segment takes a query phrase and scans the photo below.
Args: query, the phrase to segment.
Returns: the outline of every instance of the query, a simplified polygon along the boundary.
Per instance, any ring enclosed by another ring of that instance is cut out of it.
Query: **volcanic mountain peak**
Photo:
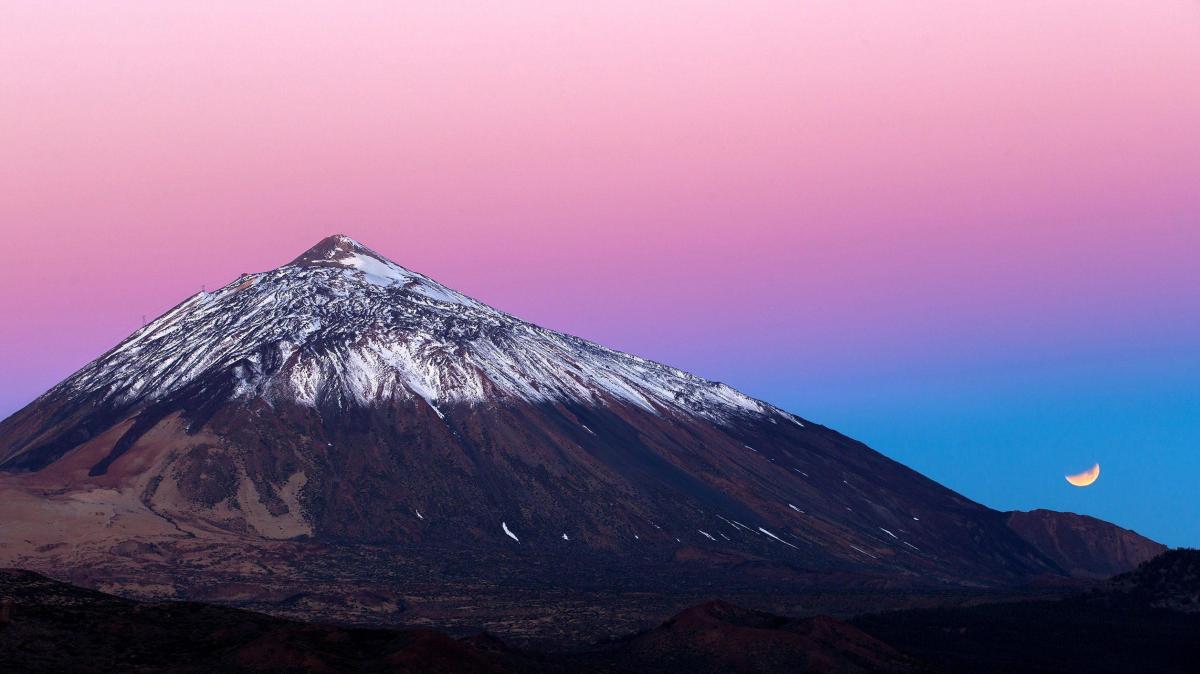
[[[486,400],[536,403],[633,404],[653,414],[726,420],[736,415],[766,415],[800,424],[800,420],[723,385],[688,373],[519,320],[401,266],[342,234],[322,240],[290,263],[266,272],[245,275],[211,293],[198,293],[154,321],[46,394],[68,405],[100,406],[122,415],[159,401],[201,397],[213,406],[226,401],[292,402],[307,406],[365,407],[396,400],[421,400],[441,417],[447,404],[476,404]]]
[[[13,534],[0,541],[0,559],[43,568],[100,568],[95,578],[143,578],[148,568],[167,568],[163,581],[183,594],[263,583],[245,568],[279,568],[281,598],[319,578],[354,579],[363,589],[377,587],[384,574],[400,595],[446,589],[426,578],[472,578],[454,593],[469,594],[519,578],[537,598],[548,588],[653,588],[692,595],[717,587],[772,593],[798,585],[1005,584],[1063,571],[1006,525],[1005,518],[847,438],[713,381],[519,320],[398,265],[346,237],[331,237],[278,269],[242,276],[218,290],[189,298],[0,424],[0,519]]]
[[[474,300],[444,286],[429,278],[399,265],[382,255],[345,235],[336,234],[325,238],[296,258],[285,267],[309,268],[320,267],[346,269],[357,273],[353,277],[378,286],[403,286],[429,299],[452,305],[472,306],[478,309],[491,309]]]
[[[348,256],[364,255],[373,257],[384,262],[388,262],[384,257],[366,247],[351,237],[341,234],[334,234],[323,239],[293,260],[290,264],[297,265],[318,265],[339,260]]]
[[[326,237],[286,265],[294,267],[327,267],[354,270],[362,273],[362,279],[378,285],[405,284],[424,281],[438,285],[430,279],[403,267],[345,235],[338,234]]]

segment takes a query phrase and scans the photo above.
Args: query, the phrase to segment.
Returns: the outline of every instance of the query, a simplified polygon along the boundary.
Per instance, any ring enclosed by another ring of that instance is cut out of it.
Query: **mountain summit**
[[[370,250],[352,238],[341,234],[334,234],[323,239],[293,260],[290,264],[298,266],[320,266],[324,265],[341,266],[354,266],[345,264],[344,259],[362,256],[370,257],[385,264],[391,263],[386,258]]]
[[[482,403],[585,404],[603,408],[615,403],[636,407],[651,415],[696,415],[716,420],[751,414],[802,425],[797,418],[720,385],[668,367],[520,321],[394,263],[340,234],[325,239],[290,263],[268,272],[244,276],[215,292],[197,294],[154,321],[42,397],[67,407],[101,408],[108,415],[124,416],[146,406],[136,416],[142,422],[110,454],[92,468],[93,476],[104,472],[156,415],[185,410],[192,431],[207,421],[208,411],[225,402],[297,405],[312,409],[375,408],[388,401],[426,408],[443,419],[446,406],[462,406],[464,411]],[[66,441],[37,432],[11,438],[0,468],[37,471],[70,450],[69,439],[92,434],[97,422],[92,415],[71,426]]]
[[[444,287],[429,278],[406,269],[345,235],[332,235],[322,240],[289,263],[286,267],[325,267],[359,271],[355,277],[375,285],[412,285],[418,290],[437,289],[432,296],[455,304],[476,304],[470,299]]]
[[[42,560],[45,567],[89,565],[88,582],[148,584],[146,568],[160,568],[154,591],[188,597],[247,564],[271,568],[278,578],[307,579],[336,552],[354,556],[336,571],[339,578],[376,579],[409,564],[415,577],[540,583],[569,588],[622,585],[693,592],[713,585],[773,591],[778,583],[1009,584],[1064,570],[1014,533],[1001,514],[969,500],[844,436],[714,381],[520,320],[398,265],[347,237],[333,235],[277,269],[240,277],[217,291],[191,296],[0,424],[0,491],[8,526],[19,527],[0,559]]]

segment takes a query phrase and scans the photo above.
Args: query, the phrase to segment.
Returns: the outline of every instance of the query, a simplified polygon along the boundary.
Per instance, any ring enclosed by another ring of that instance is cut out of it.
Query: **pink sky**
[[[564,8],[561,3],[436,4],[437,8],[400,8],[401,3],[256,3],[4,3],[0,13],[0,221],[9,253],[1,270],[3,324],[3,371],[17,373],[19,398],[36,392],[204,283],[216,287],[241,271],[273,267],[328,232],[343,231],[411,266],[523,316],[662,357],[706,358],[687,349],[831,352],[831,358],[864,344],[850,334],[866,329],[891,336],[891,358],[913,356],[938,335],[998,331],[1035,342],[1039,331],[1089,332],[1167,327],[1158,312],[1192,290],[1200,208],[1200,4],[1193,2],[840,2],[598,3],[598,9]]]

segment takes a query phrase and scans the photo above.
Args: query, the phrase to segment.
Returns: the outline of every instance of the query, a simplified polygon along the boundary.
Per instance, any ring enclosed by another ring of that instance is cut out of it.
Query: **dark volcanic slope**
[[[1090,578],[1106,578],[1127,571],[1165,551],[1167,547],[1134,532],[1088,516],[1045,510],[1035,510],[1028,512],[1015,511],[1008,514],[1008,525],[1022,537],[1066,571],[1077,577]]]
[[[192,296],[0,424],[0,562],[69,574],[80,582],[143,595],[302,605],[295,592],[355,587],[384,595],[366,602],[341,601],[338,616],[391,622],[420,583],[428,595],[449,596],[447,582],[467,582],[463,596],[511,594],[512,587],[602,593],[616,588],[712,597],[714,589],[775,594],[802,586],[1012,585],[1064,570],[1008,527],[1005,514],[980,506],[847,437],[710,380],[519,320],[401,267],[345,237],[330,237],[283,267],[239,278],[217,291]]]

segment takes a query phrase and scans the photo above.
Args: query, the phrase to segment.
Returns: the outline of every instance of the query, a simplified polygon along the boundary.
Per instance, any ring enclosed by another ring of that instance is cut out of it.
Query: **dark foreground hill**
[[[1171,550],[1090,591],[1059,600],[1027,601],[952,608],[907,610],[859,617],[851,622],[878,639],[897,646],[903,652],[943,672],[1017,673],[1083,672],[1121,674],[1170,673],[1195,673],[1200,669],[1200,550]]]
[[[709,602],[686,610],[654,629],[604,645],[572,657],[570,661],[608,671],[714,674],[725,672],[820,672],[824,673],[915,672],[926,670],[919,662],[849,624],[826,616],[797,620],[745,609],[722,602]]]
[[[1174,549],[1141,564],[1134,570],[1114,577],[1104,586],[1095,590],[1088,595],[1088,600],[1116,607],[1144,607],[1168,609],[1179,612],[1200,614],[1200,550],[1190,549]]]

